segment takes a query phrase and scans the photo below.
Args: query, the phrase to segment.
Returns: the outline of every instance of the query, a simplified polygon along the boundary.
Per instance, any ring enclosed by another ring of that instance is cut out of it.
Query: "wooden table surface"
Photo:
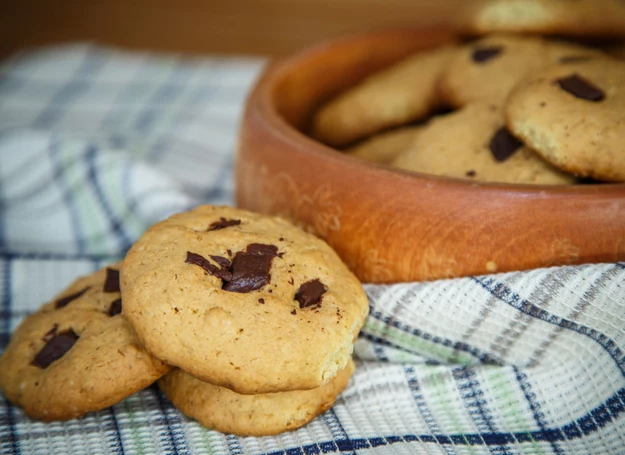
[[[445,22],[464,0],[181,0],[0,0],[0,55],[6,55],[21,48],[68,41],[91,41],[129,48],[151,49],[200,53],[254,54],[283,55],[321,40],[348,33],[395,25],[415,25]]]

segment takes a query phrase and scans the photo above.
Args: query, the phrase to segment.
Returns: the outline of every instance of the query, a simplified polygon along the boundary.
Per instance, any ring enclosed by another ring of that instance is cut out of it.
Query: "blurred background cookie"
[[[467,2],[461,13],[457,16],[456,27],[461,32],[474,35],[481,35],[497,32],[507,32],[527,34],[603,37],[610,36],[625,36],[625,3],[618,0],[478,0]]]
[[[403,169],[443,176],[472,179],[478,181],[555,185],[574,184],[574,178],[557,170],[512,136],[505,128],[502,107],[488,102],[477,102],[458,111],[435,119],[423,128],[410,149],[394,160],[392,164]]]
[[[605,59],[558,66],[532,75],[518,85],[511,93],[506,110],[507,124],[511,131],[556,166],[576,175],[609,181],[625,181],[625,89],[625,63],[614,59]]]
[[[536,37],[528,37],[503,34],[489,36],[464,46],[453,56],[442,74],[441,91],[444,100],[452,106],[460,107],[474,101],[485,99],[502,102],[516,83],[528,74],[564,60],[599,57],[603,55],[600,51],[579,45],[557,41],[551,41]]]
[[[388,164],[400,154],[409,149],[418,135],[421,127],[417,126],[412,126],[390,131],[374,136],[355,146],[346,150],[346,153],[357,158],[367,161],[383,164]]]
[[[441,72],[456,52],[456,47],[448,46],[414,55],[394,66],[371,76],[358,85],[337,97],[319,110],[314,117],[312,133],[315,138],[329,145],[338,147],[348,145],[382,130],[410,123],[426,116],[442,104],[438,89]]]

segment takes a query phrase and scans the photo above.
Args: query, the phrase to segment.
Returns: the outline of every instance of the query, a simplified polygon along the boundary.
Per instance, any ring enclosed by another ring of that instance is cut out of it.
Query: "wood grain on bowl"
[[[556,187],[478,183],[401,171],[355,159],[314,141],[303,132],[312,113],[322,103],[368,75],[412,53],[453,41],[451,35],[444,27],[416,30],[398,30],[373,33],[322,45],[277,63],[266,71],[249,97],[242,125],[237,160],[237,202],[240,207],[286,217],[323,238],[331,244],[362,281],[370,282],[396,282],[435,279],[577,263],[625,260],[625,185],[587,185]]]

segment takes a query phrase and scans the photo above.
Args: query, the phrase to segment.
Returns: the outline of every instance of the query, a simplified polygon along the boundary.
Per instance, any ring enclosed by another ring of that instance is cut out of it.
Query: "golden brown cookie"
[[[548,35],[601,37],[608,36],[625,36],[625,4],[620,0],[469,0],[455,17],[457,18],[456,25],[459,31],[470,34],[479,35],[501,32]]]
[[[574,183],[574,178],[559,171],[541,159],[538,155],[511,136],[506,130],[502,108],[493,103],[479,102],[467,106],[459,111],[434,119],[424,127],[410,150],[399,156],[392,164],[403,169],[436,175],[492,182],[554,185]]]
[[[383,164],[388,164],[401,153],[409,149],[419,133],[420,127],[408,127],[390,131],[374,136],[359,144],[347,150],[346,153],[354,157],[367,161]]]
[[[23,408],[28,417],[49,421],[69,419],[106,408],[150,385],[171,368],[150,355],[143,349],[139,340],[129,324],[121,314],[122,306],[120,299],[119,282],[112,279],[105,280],[106,272],[102,270],[92,275],[78,280],[40,311],[26,318],[12,336],[11,340],[0,360],[0,388],[12,403]],[[117,265],[110,266],[110,270],[117,270]]]
[[[353,349],[353,343],[368,313],[368,301],[360,283],[325,242],[295,227],[285,220],[226,207],[201,206],[189,212],[178,214],[150,228],[129,251],[122,267],[121,280],[124,299],[124,314],[132,324],[148,351],[200,379],[243,393],[265,393],[316,388],[330,381],[347,363]]]
[[[354,362],[350,360],[346,368],[342,370],[328,383],[318,388],[308,390],[249,395],[242,395],[225,388],[201,381],[177,368],[173,370],[159,381],[159,386],[173,405],[188,416],[197,420],[204,426],[226,433],[230,433],[242,436],[266,436],[294,430],[308,423],[318,415],[331,408],[339,394],[345,389],[354,370]]]
[[[449,105],[460,107],[475,101],[486,100],[502,103],[515,85],[530,73],[564,61],[592,58],[601,58],[606,56],[598,50],[559,41],[549,41],[541,38],[506,35],[492,35],[466,45],[456,53],[443,72],[440,87],[442,95]]]
[[[433,110],[441,105],[438,87],[441,72],[455,52],[457,48],[449,46],[417,54],[384,71],[374,74],[355,87],[340,95],[325,106],[315,116],[313,122],[313,136],[326,144],[337,147],[348,145],[384,129],[403,125],[426,116]]]
[[[511,131],[556,166],[576,175],[609,181],[625,181],[625,62],[607,59],[602,61],[590,61],[558,66],[530,76],[515,88],[510,96],[506,110],[507,124]]]

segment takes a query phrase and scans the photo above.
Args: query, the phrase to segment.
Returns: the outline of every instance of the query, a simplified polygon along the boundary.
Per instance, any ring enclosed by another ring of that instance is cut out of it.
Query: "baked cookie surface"
[[[316,388],[326,383],[345,367],[352,353],[353,343],[368,313],[368,301],[360,283],[325,242],[295,227],[284,220],[226,207],[201,206],[189,212],[178,214],[150,228],[129,251],[122,267],[121,280],[124,297],[124,312],[148,350],[158,357],[204,381],[227,387],[239,393],[263,393]]]
[[[326,144],[337,147],[348,145],[384,129],[403,125],[426,116],[432,111],[441,105],[438,87],[441,72],[456,51],[455,47],[450,46],[416,54],[385,70],[372,75],[359,84],[339,96],[320,109],[313,119],[313,136]]]
[[[484,100],[503,102],[513,87],[528,74],[555,64],[572,60],[606,57],[598,50],[560,41],[551,41],[540,38],[500,34],[486,37],[461,48],[450,61],[443,72],[440,87],[443,98],[452,106],[461,107],[475,101]]]
[[[14,333],[9,344],[0,359],[0,386],[8,399],[22,408],[29,417],[48,421],[74,418],[106,408],[150,385],[171,368],[148,354],[142,347],[138,338],[124,317],[120,314],[122,309],[118,282],[111,278],[106,281],[107,271],[104,269],[78,280],[39,311],[26,318]],[[120,264],[114,264],[108,270],[118,271]]]
[[[386,132],[372,137],[354,147],[347,150],[346,153],[352,156],[363,160],[381,164],[388,164],[400,154],[410,148],[419,133],[420,127],[417,126],[413,127],[407,127],[396,130]]]
[[[318,388],[309,390],[250,395],[241,395],[226,388],[213,385],[199,380],[179,369],[175,369],[159,380],[159,386],[171,402],[186,415],[199,421],[202,425],[222,432],[246,436],[267,436],[297,429],[332,407],[338,395],[345,389],[354,370],[354,363],[351,359],[346,367],[342,370],[328,383]]]
[[[516,87],[510,95],[506,110],[507,123],[510,130],[554,165],[576,175],[608,181],[625,181],[625,62],[611,59],[605,59],[561,65],[528,77]]]
[[[497,32],[524,33],[567,36],[625,36],[625,4],[619,0],[479,0],[468,2],[457,16],[456,25],[459,31],[470,34],[479,35]]]
[[[575,178],[561,172],[546,162],[516,139],[506,130],[502,108],[495,104],[487,102],[479,102],[467,106],[459,111],[435,119],[421,129],[421,133],[414,142],[411,149],[394,160],[393,165],[403,169],[443,176],[493,182],[556,185],[573,183]]]

